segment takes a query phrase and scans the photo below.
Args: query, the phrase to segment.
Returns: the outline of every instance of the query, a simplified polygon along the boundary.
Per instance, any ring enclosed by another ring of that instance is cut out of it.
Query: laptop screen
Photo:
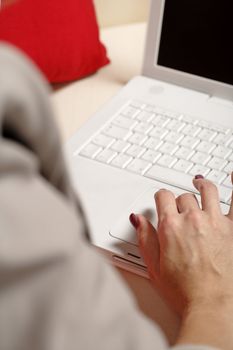
[[[166,0],[165,4],[157,65],[169,68],[225,83],[233,85],[233,7],[232,0],[223,0],[219,1],[213,0]]]

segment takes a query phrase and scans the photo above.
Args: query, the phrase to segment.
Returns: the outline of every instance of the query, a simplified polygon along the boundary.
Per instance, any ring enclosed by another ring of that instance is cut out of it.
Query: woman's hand
[[[140,249],[147,265],[152,282],[161,290],[172,306],[182,317],[181,329],[176,344],[203,344],[210,345],[223,350],[233,350],[233,199],[228,215],[224,216],[221,212],[217,188],[209,181],[199,177],[193,180],[194,185],[201,195],[202,209],[200,208],[194,194],[187,193],[175,198],[172,192],[165,190],[158,191],[155,195],[155,199],[158,216],[158,224],[157,231],[144,216],[131,214],[131,222],[137,229]]]
[[[183,194],[177,198],[169,190],[160,190],[155,195],[155,199],[158,216],[158,225],[157,230],[142,215],[130,216],[137,230],[140,248],[145,261],[151,278],[162,291],[174,308],[182,314],[190,305],[223,302],[231,300],[233,304],[233,204],[231,205],[228,216],[224,216],[221,212],[217,188],[210,181],[200,178],[193,181],[195,187],[200,192],[202,204],[202,210],[194,195],[189,193]]]

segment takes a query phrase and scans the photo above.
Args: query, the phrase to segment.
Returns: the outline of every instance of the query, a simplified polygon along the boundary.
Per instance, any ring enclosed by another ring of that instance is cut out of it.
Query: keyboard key
[[[221,133],[220,133],[214,138],[213,142],[218,145],[224,145],[225,141],[225,139],[226,135]]]
[[[197,146],[196,149],[199,151],[206,153],[211,153],[216,146],[215,144],[205,141],[201,141]]]
[[[160,152],[165,154],[172,155],[178,150],[178,146],[174,144],[168,142],[164,142],[160,147],[159,150]]]
[[[179,143],[184,136],[183,134],[178,133],[171,131],[164,137],[164,141],[165,140],[168,142],[176,144]]]
[[[210,141],[214,139],[214,138],[217,134],[216,132],[208,129],[202,129],[200,133],[198,134],[198,138],[200,138],[202,140],[210,142]]]
[[[183,128],[182,133],[184,133],[186,135],[194,137],[201,131],[201,128],[200,127],[196,125],[189,124],[187,125]]]
[[[132,129],[137,123],[134,119],[130,119],[121,115],[119,116],[112,121],[113,124],[118,126],[122,128],[128,129]]]
[[[152,179],[156,180],[169,184],[173,185],[177,187],[183,188],[186,190],[192,191],[197,193],[197,191],[194,187],[192,183],[193,178],[194,177],[187,174],[183,174],[173,169],[168,169],[163,167],[156,164],[155,164],[143,175]]]
[[[127,169],[138,174],[143,174],[150,166],[151,168],[151,163],[148,162],[144,160],[140,159],[134,159],[127,167]]]
[[[103,131],[104,134],[111,137],[118,139],[124,139],[130,134],[129,130],[110,124],[110,125],[106,127]]]
[[[229,174],[231,174],[233,171],[233,161],[232,161],[228,162],[228,163],[224,169],[224,173],[225,172]]]
[[[186,173],[192,168],[193,164],[194,163],[182,159],[175,163],[175,164],[173,168],[178,171]]]
[[[223,146],[228,146],[233,140],[233,135],[231,133],[226,135],[227,134],[220,133],[214,138],[213,142],[218,145]]]
[[[156,127],[165,127],[165,126],[171,119],[163,115],[156,115],[154,119],[153,118],[152,122]]]
[[[194,153],[194,151],[192,149],[181,146],[176,152],[175,155],[177,158],[182,158],[180,159],[188,160]]]
[[[92,141],[93,143],[102,147],[107,147],[111,145],[113,142],[114,144],[115,139],[110,137],[103,134],[98,134],[97,137],[96,135]]]
[[[163,139],[168,132],[169,131],[165,129],[160,127],[154,127],[149,133],[149,135],[155,138]]]
[[[147,138],[147,136],[143,134],[139,133],[133,133],[128,139],[127,141],[134,144],[141,145],[144,143]]]
[[[227,176],[227,174],[223,172],[216,170],[212,170],[207,176],[206,178],[211,181],[215,183],[216,184],[221,184],[223,181]]]
[[[128,148],[129,148],[131,144],[123,140],[117,140],[111,145],[111,149],[112,149],[120,153],[123,152]]]
[[[221,170],[226,166],[227,162],[227,161],[221,158],[216,157],[212,157],[210,161],[208,162],[207,166],[212,169],[219,170]]]
[[[142,156],[141,158],[151,163],[154,163],[161,155],[161,153],[157,151],[151,150],[147,150]]]
[[[125,116],[129,118],[133,118],[141,111],[137,108],[131,107],[132,106],[128,106],[124,108],[120,113]]]
[[[133,158],[127,155],[123,154],[120,154],[114,158],[111,162],[112,165],[119,168],[125,168],[133,159]]]
[[[159,148],[162,145],[162,141],[160,139],[151,137],[144,143],[144,146],[150,149],[155,150]]]
[[[196,152],[192,157],[191,160],[194,164],[195,163],[202,165],[205,165],[210,159],[211,158],[210,155],[206,154],[207,153],[199,152],[200,151]]]
[[[186,124],[181,121],[177,120],[173,120],[167,124],[166,127],[167,128],[173,131],[178,132],[182,130],[185,125]]]
[[[98,153],[102,151],[102,148],[94,144],[90,143],[84,147],[80,152],[79,154],[88,158],[94,158]],[[76,154],[77,153],[73,154],[76,155]]]
[[[218,146],[213,150],[212,154],[216,156],[217,157],[221,158],[226,159],[231,152],[231,150],[223,146]]]
[[[106,149],[100,153],[96,156],[96,160],[97,160],[104,163],[109,163],[117,154],[118,153],[110,149]]]
[[[174,165],[177,160],[176,158],[169,155],[163,155],[158,159],[157,164],[158,164],[164,167],[169,168],[170,168]]]
[[[185,147],[193,149],[194,148],[195,148],[200,141],[196,138],[194,138],[190,136],[185,136],[181,141],[181,145]]]
[[[141,111],[137,114],[136,119],[142,122],[147,122],[151,120],[154,116],[156,114],[149,112],[148,112],[144,110],[142,111]]]
[[[146,150],[147,149],[140,146],[133,144],[135,145],[130,146],[127,150],[126,153],[131,156],[137,158],[135,157],[140,157]]]
[[[141,122],[139,123],[134,127],[134,131],[139,132],[145,134],[147,134],[153,127],[152,125],[148,123]]]
[[[209,173],[211,169],[206,166],[198,165],[200,164],[195,164],[191,169],[189,172],[190,175],[194,176],[200,174],[204,176],[204,177]]]

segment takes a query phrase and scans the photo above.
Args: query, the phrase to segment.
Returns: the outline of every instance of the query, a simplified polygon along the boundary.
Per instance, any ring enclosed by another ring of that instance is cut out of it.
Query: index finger
[[[157,208],[158,218],[160,222],[165,216],[170,215],[178,214],[178,208],[177,210],[176,200],[174,195],[171,191],[164,189],[162,189],[157,192],[156,192],[154,198],[155,196],[156,210]]]
[[[199,178],[201,179],[195,179],[194,178],[193,183],[196,188],[200,193],[201,196],[202,210],[206,211],[212,214],[213,215],[221,213],[220,202],[218,191],[216,186],[210,181],[203,178]]]

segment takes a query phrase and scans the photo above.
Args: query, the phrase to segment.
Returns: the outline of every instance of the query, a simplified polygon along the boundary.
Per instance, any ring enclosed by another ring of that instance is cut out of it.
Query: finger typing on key
[[[233,201],[232,201],[227,215],[223,215],[221,211],[218,191],[215,185],[200,175],[196,175],[193,181],[194,186],[201,196],[201,208],[194,194],[186,193],[175,198],[174,193],[163,188],[155,194],[155,204],[158,215],[158,225],[156,229],[143,215],[131,214],[130,219],[137,231],[140,249],[147,266],[151,280],[161,291],[170,304],[182,317],[182,325],[178,341],[181,344],[189,342],[210,344],[221,349],[233,349]]]

